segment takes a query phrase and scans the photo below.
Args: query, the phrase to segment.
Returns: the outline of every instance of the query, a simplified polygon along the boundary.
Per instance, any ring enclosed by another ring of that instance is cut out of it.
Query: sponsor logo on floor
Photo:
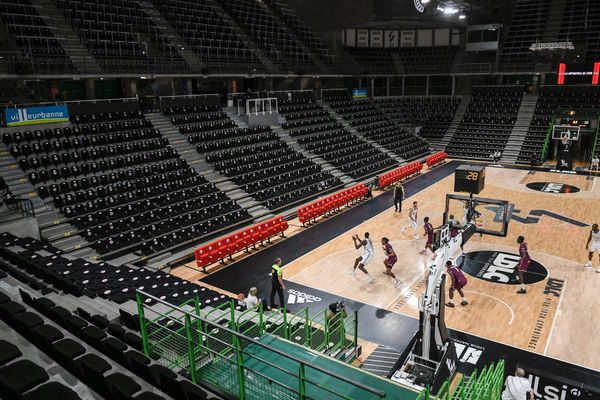
[[[313,303],[322,301],[321,297],[291,289],[288,289],[288,297],[287,304],[294,304]]]
[[[530,189],[547,193],[565,194],[572,193],[576,193],[580,191],[578,187],[566,184],[553,182],[532,182],[526,184],[526,187]]]
[[[517,276],[514,270],[518,265],[520,256],[516,254],[506,253],[498,251],[478,251],[468,253],[458,258],[457,263],[464,272],[470,275],[489,282],[513,285],[518,285]],[[528,270],[524,275],[525,284],[531,284],[543,281],[548,277],[548,271],[544,266],[534,260],[531,260]]]

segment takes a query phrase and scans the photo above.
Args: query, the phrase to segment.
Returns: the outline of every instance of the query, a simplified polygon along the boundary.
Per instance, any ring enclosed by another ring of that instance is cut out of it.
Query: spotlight
[[[436,10],[441,12],[445,12],[445,8],[441,5],[438,5],[436,9]]]
[[[462,13],[460,14],[459,15],[459,19],[466,19],[466,14]]]
[[[421,0],[421,4],[428,4],[430,1],[431,0]]]
[[[458,13],[460,11],[457,8],[453,7],[446,7],[443,12],[450,15]]]

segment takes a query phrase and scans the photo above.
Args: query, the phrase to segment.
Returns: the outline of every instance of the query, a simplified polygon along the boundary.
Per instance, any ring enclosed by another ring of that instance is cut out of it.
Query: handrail
[[[30,199],[23,199],[10,193],[8,193],[3,196],[3,200],[7,207],[12,210],[20,212],[24,218],[25,217],[30,216],[36,218],[35,209],[33,203]]]
[[[284,352],[275,348],[273,348],[224,326],[219,328],[235,337],[238,337],[249,343],[270,351],[280,356],[291,360],[301,365],[306,364],[306,362],[299,358]],[[311,364],[309,368],[339,380],[352,386],[354,386],[380,397],[385,397],[386,393],[380,390],[370,387],[359,382],[356,382],[334,372],[325,369],[317,365]],[[180,312],[194,319],[199,319],[206,323],[212,323],[203,318],[171,304],[157,297],[138,289],[136,292],[138,295],[146,297],[156,302],[175,309]],[[141,322],[143,322],[143,312],[139,314]]]

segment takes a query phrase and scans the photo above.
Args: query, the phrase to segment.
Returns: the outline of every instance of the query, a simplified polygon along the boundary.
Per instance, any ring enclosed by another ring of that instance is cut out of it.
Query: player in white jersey
[[[373,243],[369,237],[369,233],[367,232],[364,234],[365,238],[361,241],[358,235],[353,235],[352,237],[356,249],[364,248],[364,252],[360,257],[356,258],[353,269],[347,273],[355,276],[356,267],[357,268],[367,275],[368,283],[372,283],[374,279],[364,267],[374,258],[374,252]]]
[[[417,221],[418,217],[418,206],[416,201],[414,201],[412,206],[409,210],[409,225],[406,226],[402,228],[402,232],[405,232],[407,228],[412,227],[413,231],[413,236],[415,240],[419,240],[420,238],[418,234],[417,233],[418,225]]]
[[[592,262],[594,251],[598,254],[600,260],[600,230],[598,224],[593,224],[586,244],[586,248],[589,252],[588,257],[588,261],[585,266],[588,267],[592,267]],[[596,272],[600,273],[600,268],[598,268]]]

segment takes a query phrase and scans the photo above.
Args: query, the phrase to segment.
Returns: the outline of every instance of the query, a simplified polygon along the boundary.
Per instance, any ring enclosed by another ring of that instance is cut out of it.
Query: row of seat
[[[434,154],[426,158],[426,165],[431,168],[432,167],[445,161],[448,156],[447,153],[442,151]]]
[[[358,184],[352,187],[325,197],[298,209],[297,212],[299,220],[303,225],[307,222],[314,220],[318,217],[337,210],[341,207],[357,201],[368,195],[369,191],[368,187],[363,184]]]
[[[401,181],[421,172],[422,166],[421,161],[416,161],[412,163],[401,167],[379,176],[379,187],[383,188],[395,182]]]
[[[206,267],[218,261],[224,262],[224,259],[228,257],[232,259],[233,255],[242,250],[247,251],[250,246],[255,248],[258,243],[262,245],[265,240],[270,242],[270,238],[280,235],[284,238],[284,233],[288,226],[287,222],[282,216],[278,216],[254,225],[211,242],[195,249],[194,253],[197,267],[206,272]]]

